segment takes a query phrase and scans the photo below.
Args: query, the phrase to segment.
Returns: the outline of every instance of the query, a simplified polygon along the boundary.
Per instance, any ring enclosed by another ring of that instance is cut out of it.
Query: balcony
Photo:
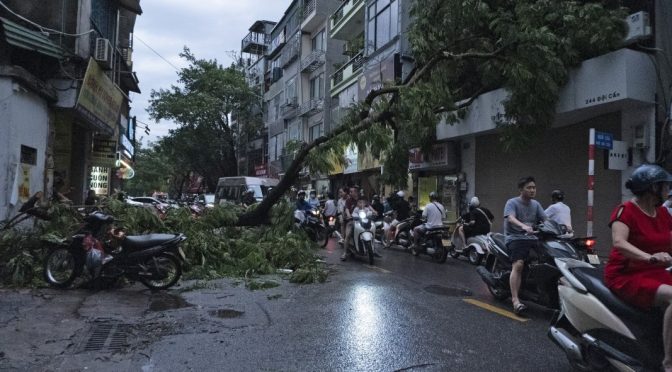
[[[297,97],[290,97],[281,107],[281,112],[284,119],[289,119],[294,117],[297,115],[298,103]]]
[[[331,77],[331,97],[335,96],[346,87],[350,85],[361,73],[362,67],[365,61],[362,51],[349,60],[349,61],[335,72]]]
[[[329,24],[330,22],[331,38],[339,40],[350,40],[360,34],[364,31],[365,7],[366,0],[347,0],[338,8],[330,18]]]
[[[300,47],[300,38],[301,34],[299,33],[295,34],[292,38],[288,40],[286,45],[283,49],[280,58],[280,63],[283,68],[285,68],[299,57]]]
[[[252,54],[261,55],[265,54],[270,45],[270,41],[268,35],[260,33],[255,32],[251,32],[246,36],[244,37],[241,43],[241,51],[244,53],[248,53]]]
[[[299,109],[299,116],[309,116],[323,110],[324,100],[322,99],[311,99],[303,103],[302,103]]]
[[[308,0],[304,5],[304,7],[302,15],[301,30],[308,33],[315,31],[322,26],[328,15],[326,11],[326,5],[323,0]]]
[[[286,35],[284,30],[283,29],[276,37],[272,39],[270,47],[270,49],[268,57],[270,59],[274,58],[284,45],[285,45],[286,41]]]
[[[312,52],[301,61],[301,72],[308,73],[314,72],[316,70],[325,63],[326,59],[325,58],[325,52],[320,50],[316,50]]]

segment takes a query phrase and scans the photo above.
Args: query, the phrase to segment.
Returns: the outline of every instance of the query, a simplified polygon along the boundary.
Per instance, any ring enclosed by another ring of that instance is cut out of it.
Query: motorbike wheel
[[[472,265],[478,266],[481,262],[483,258],[483,255],[479,254],[475,248],[470,248],[467,256],[469,261]]]
[[[367,251],[369,265],[373,265],[374,263],[374,254],[372,244],[372,242],[368,241],[364,243],[365,245],[366,253]]]
[[[510,297],[510,293],[506,290],[499,288],[492,287],[491,285],[487,285],[489,291],[492,295],[497,301],[504,301]]]
[[[454,246],[452,244],[448,251],[449,255],[454,259],[455,259],[459,258],[460,254],[460,253],[456,251]]]
[[[322,248],[326,247],[327,244],[329,240],[329,235],[325,227],[321,226],[319,226],[315,228],[314,232],[316,241],[318,245]]]
[[[50,286],[58,288],[68,288],[81,272],[82,268],[70,250],[64,247],[62,248],[57,248],[48,253],[47,257],[45,258],[43,274],[44,274],[44,279]]]
[[[437,242],[436,245],[435,254],[434,252],[433,258],[439,263],[445,263],[447,260],[448,252],[446,248],[439,242]]]
[[[172,255],[164,253],[147,259],[144,263],[152,277],[146,277],[142,275],[138,275],[138,280],[147,287],[153,290],[159,290],[166,289],[174,285],[180,278],[182,274],[182,268],[179,260]],[[158,278],[151,278],[156,276]]]

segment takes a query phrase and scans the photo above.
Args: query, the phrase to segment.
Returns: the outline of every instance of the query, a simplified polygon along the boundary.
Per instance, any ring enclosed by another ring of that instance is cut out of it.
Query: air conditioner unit
[[[102,38],[97,38],[96,40],[94,54],[94,59],[99,62],[102,67],[107,69],[111,69],[112,65],[113,51],[111,44],[108,39]]]
[[[638,41],[650,38],[652,31],[650,25],[649,15],[646,11],[642,11],[629,15],[626,19],[626,23],[628,27],[628,32],[624,40],[625,43],[628,44],[634,43]]]
[[[121,54],[122,58],[129,67],[133,66],[132,65],[132,52],[133,52],[132,48],[128,47],[121,49]]]

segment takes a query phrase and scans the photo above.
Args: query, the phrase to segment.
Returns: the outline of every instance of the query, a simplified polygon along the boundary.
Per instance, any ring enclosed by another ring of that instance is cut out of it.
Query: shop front
[[[464,193],[461,186],[465,186],[463,180],[459,174],[459,159],[455,141],[433,144],[430,153],[425,154],[418,148],[411,149],[409,153],[409,171],[413,179],[413,192],[417,197],[417,205],[421,208],[430,202],[429,197],[430,192],[438,192],[441,203],[446,207],[447,220],[453,221],[460,215],[461,203],[464,198]]]

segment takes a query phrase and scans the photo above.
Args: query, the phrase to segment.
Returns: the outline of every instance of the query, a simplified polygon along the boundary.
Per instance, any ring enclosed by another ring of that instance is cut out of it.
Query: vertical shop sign
[[[30,173],[32,166],[23,164],[25,165],[22,165],[20,179],[21,181],[19,185],[19,199],[25,203],[30,197]]]
[[[97,166],[91,167],[91,176],[90,189],[93,189],[96,195],[108,195],[109,183],[109,176],[110,168]]]

